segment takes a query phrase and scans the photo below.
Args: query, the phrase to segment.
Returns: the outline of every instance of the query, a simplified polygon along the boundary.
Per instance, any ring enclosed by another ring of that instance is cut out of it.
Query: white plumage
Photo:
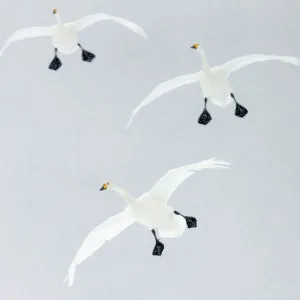
[[[104,21],[106,20],[115,22],[123,26],[144,38],[148,37],[144,30],[136,24],[128,20],[118,17],[102,13],[94,14],[83,17],[73,22],[65,23],[63,22],[59,13],[55,8],[52,13],[55,14],[57,22],[54,26],[37,27],[33,27],[21,29],[17,30],[4,44],[0,52],[0,57],[8,47],[14,42],[19,41],[30,38],[39,37],[51,37],[53,46],[57,51],[67,55],[71,54],[75,52],[80,48],[79,44],[79,40],[77,36],[78,32],[79,32],[100,21]]]
[[[114,184],[110,183],[104,184],[101,190],[105,190],[112,189],[119,193],[129,205],[123,211],[111,217],[103,223],[98,226],[91,231],[86,238],[79,249],[68,270],[68,274],[65,279],[70,287],[73,285],[75,271],[77,266],[90,256],[108,241],[116,236],[135,222],[139,223],[145,226],[150,230],[155,229],[160,237],[174,238],[183,234],[187,226],[184,216],[174,213],[174,209],[167,204],[172,195],[181,183],[197,171],[204,169],[219,169],[228,168],[230,164],[226,162],[213,159],[209,159],[200,162],[169,170],[164,176],[160,178],[154,186],[147,192],[136,199],[130,195],[123,189]]]
[[[191,47],[198,50],[202,58],[202,64],[203,70],[197,73],[180,76],[164,82],[155,87],[155,88],[133,111],[127,124],[126,128],[128,128],[139,111],[144,107],[152,102],[159,97],[173,90],[185,85],[199,82],[202,92],[205,99],[210,100],[215,105],[221,107],[226,107],[234,101],[238,104],[235,99],[228,81],[229,76],[234,72],[244,67],[254,63],[268,61],[279,61],[295,65],[300,67],[300,58],[294,57],[256,54],[240,57],[232,60],[220,66],[210,67],[210,66],[207,60],[207,56],[203,48],[201,48],[199,44],[196,44]],[[242,117],[245,115],[236,113],[237,116]],[[210,120],[206,123],[199,123],[206,125]],[[205,103],[205,110],[206,108],[206,101]]]

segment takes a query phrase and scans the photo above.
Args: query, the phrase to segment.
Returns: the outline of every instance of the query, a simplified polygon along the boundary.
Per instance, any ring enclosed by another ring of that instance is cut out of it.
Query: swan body
[[[55,49],[56,48],[61,53],[68,55],[75,53],[79,48],[78,46],[79,42],[75,26],[73,26],[61,24],[62,25],[57,25],[53,28],[52,43]]]
[[[99,191],[109,190],[113,190],[121,195],[128,205],[123,211],[111,217],[91,231],[86,237],[74,258],[68,270],[68,274],[65,279],[71,287],[73,284],[76,267],[89,257],[108,241],[115,237],[135,222],[140,224],[151,230],[155,238],[156,243],[152,253],[154,255],[160,256],[165,246],[159,241],[158,237],[173,238],[181,236],[187,228],[193,228],[197,227],[197,220],[193,217],[188,217],[181,214],[168,205],[169,200],[179,185],[198,170],[207,169],[219,169],[228,168],[230,164],[226,162],[213,159],[209,159],[203,161],[173,169],[169,170],[164,176],[160,178],[154,186],[147,192],[136,198],[132,197],[129,193],[120,187],[112,183],[105,183]]]
[[[53,13],[56,17],[57,24],[53,26],[35,27],[25,28],[17,30],[4,44],[0,52],[0,56],[2,56],[5,50],[14,42],[36,37],[51,37],[53,46],[55,50],[55,57],[48,68],[56,71],[62,65],[57,56],[57,52],[67,55],[72,54],[81,48],[82,52],[82,57],[84,61],[91,62],[95,57],[95,55],[83,49],[77,36],[79,32],[100,21],[109,20],[117,23],[136,33],[144,38],[148,37],[144,30],[136,24],[128,20],[102,13],[94,14],[83,17],[73,22],[68,23],[64,23],[57,9],[53,9]]]
[[[140,200],[129,206],[129,210],[131,215],[136,222],[146,227],[150,230],[154,228],[157,230],[160,237],[170,238],[174,238],[179,236],[183,234],[187,226],[185,220],[180,216],[174,214],[174,209],[171,207],[153,199],[150,195],[145,194]]]
[[[228,79],[232,73],[244,67],[254,63],[273,60],[300,66],[300,58],[284,56],[270,55],[255,54],[236,58],[220,66],[211,67],[208,62],[206,53],[202,47],[198,44],[194,44],[191,48],[195,49],[199,52],[202,59],[202,70],[196,73],[179,76],[160,84],[134,109],[127,124],[126,128],[129,127],[137,113],[144,107],[152,102],[159,97],[173,90],[186,85],[194,83],[200,84],[205,103],[204,109],[197,122],[206,126],[212,119],[206,108],[207,101],[210,100],[213,105],[224,108],[228,106],[235,101],[236,105],[235,115],[242,118],[248,113],[247,109],[240,105],[236,100],[229,83]]]
[[[226,72],[221,68],[214,68],[206,72],[200,72],[199,75],[200,80],[200,84],[202,91],[203,96],[206,98],[210,98],[211,102],[215,105],[219,107],[225,107],[229,105],[233,100],[230,95],[232,92],[228,81]]]

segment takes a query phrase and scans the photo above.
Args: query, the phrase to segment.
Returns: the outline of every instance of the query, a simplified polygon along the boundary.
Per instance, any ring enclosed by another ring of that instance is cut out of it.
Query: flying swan
[[[147,39],[147,35],[144,30],[134,23],[125,19],[101,13],[89,15],[70,23],[63,23],[60,15],[57,9],[53,9],[53,14],[56,16],[57,24],[49,27],[34,27],[19,29],[6,41],[0,52],[0,57],[5,50],[11,43],[25,39],[44,36],[51,37],[54,48],[55,56],[49,65],[49,69],[56,71],[62,66],[61,60],[58,58],[57,53],[60,52],[67,55],[73,54],[75,52],[80,48],[82,52],[82,60],[88,62],[92,62],[95,57],[93,53],[86,51],[79,42],[76,34],[97,22],[105,20],[113,21],[120,24],[143,37]]]
[[[211,67],[208,62],[206,53],[202,47],[198,44],[194,44],[191,48],[196,50],[200,53],[202,60],[202,71],[196,73],[180,76],[167,81],[160,84],[134,109],[128,122],[126,128],[128,128],[136,115],[141,109],[162,95],[182,86],[198,82],[200,84],[204,98],[204,109],[198,120],[198,124],[206,125],[213,119],[207,109],[207,102],[209,98],[213,104],[220,107],[226,107],[234,101],[236,106],[235,111],[235,116],[242,118],[248,113],[248,110],[237,102],[235,97],[230,87],[228,80],[229,76],[234,72],[250,64],[271,60],[276,60],[298,66],[300,65],[300,58],[284,56],[270,55],[255,54],[236,58],[220,66]]]
[[[132,224],[136,222],[148,228],[152,233],[155,239],[155,246],[151,255],[161,256],[164,249],[164,244],[157,237],[174,238],[182,235],[186,228],[193,228],[197,227],[197,221],[195,217],[182,215],[167,204],[171,196],[182,182],[199,170],[206,169],[220,169],[229,167],[229,163],[212,158],[207,160],[173,169],[169,170],[164,176],[160,178],[152,188],[137,199],[133,197],[123,189],[112,183],[106,183],[101,187],[100,191],[109,190],[113,190],[120,194],[127,203],[127,207],[121,212],[111,217],[91,231],[87,236],[79,249],[68,270],[68,274],[64,281],[68,281],[68,285],[72,287],[74,280],[74,276],[76,267],[89,257],[108,241],[115,237]]]

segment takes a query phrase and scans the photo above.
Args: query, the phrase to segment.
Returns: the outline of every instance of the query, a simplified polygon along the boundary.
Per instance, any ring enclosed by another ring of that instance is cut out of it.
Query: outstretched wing
[[[25,39],[37,37],[46,36],[51,36],[53,31],[53,27],[29,27],[31,28],[26,28],[17,30],[4,44],[0,52],[0,56],[1,56],[7,47],[14,42],[19,41]]]
[[[139,35],[145,38],[147,38],[148,37],[144,30],[136,24],[126,19],[114,16],[109,15],[102,13],[97,13],[99,14],[94,14],[83,17],[74,22],[73,25],[75,25],[77,30],[78,31],[82,30],[92,25],[97,22],[105,20],[113,21],[120,24]]]
[[[221,67],[226,69],[227,73],[229,74],[242,68],[249,65],[254,63],[272,60],[279,61],[286,63],[294,64],[295,65],[300,66],[300,58],[294,57],[284,56],[270,55],[256,54],[252,54],[254,55],[245,56],[234,59],[228,62],[221,66]]]
[[[98,226],[91,231],[86,238],[79,249],[68,270],[68,274],[64,281],[64,282],[68,280],[68,285],[71,286],[73,285],[76,267],[89,257],[108,241],[115,237],[129,226],[134,223],[134,219],[130,215],[127,207],[125,210],[118,214],[111,217],[103,223]]]
[[[196,74],[190,74],[177,77],[162,83],[157,86],[134,110],[131,115],[131,116],[126,128],[128,128],[133,120],[135,116],[138,112],[140,110],[145,106],[152,102],[153,101],[157,98],[166,93],[182,86],[200,81],[199,73],[194,73]]]
[[[172,169],[167,172],[164,176],[160,178],[154,186],[147,192],[149,196],[153,198],[157,201],[160,201],[164,203],[167,203],[172,195],[182,182],[183,182],[189,177],[199,170],[206,169],[222,169],[230,167],[230,163],[223,161],[216,160],[215,157],[211,159],[205,160],[200,162]]]

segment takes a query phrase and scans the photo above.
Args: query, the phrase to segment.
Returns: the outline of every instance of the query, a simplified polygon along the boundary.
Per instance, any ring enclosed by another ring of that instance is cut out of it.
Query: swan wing
[[[172,195],[179,186],[183,182],[197,171],[204,169],[222,169],[230,167],[230,163],[212,158],[210,159],[176,168],[169,170],[164,176],[160,178],[154,186],[147,192],[149,196],[153,198],[157,201],[160,201],[166,204],[169,200]]]
[[[128,123],[127,124],[126,128],[128,128],[132,122],[136,114],[145,106],[149,104],[157,98],[164,94],[169,92],[182,86],[200,81],[199,73],[195,73],[195,74],[182,75],[164,82],[158,85],[134,110],[131,115]]]
[[[87,236],[83,242],[71,264],[68,270],[68,274],[64,281],[68,281],[68,285],[72,287],[74,280],[74,276],[76,267],[89,257],[101,247],[108,241],[115,237],[132,224],[134,223],[134,219],[130,215],[128,208],[118,214],[113,216],[108,219],[103,223],[99,225],[90,232]]]
[[[145,38],[147,38],[148,37],[144,30],[136,24],[126,19],[102,13],[97,13],[99,14],[94,14],[83,17],[77,20],[73,23],[78,31],[80,31],[92,25],[97,22],[105,20],[113,21],[120,24],[139,35]]]
[[[25,28],[17,30],[9,39],[7,39],[2,48],[0,51],[0,56],[1,56],[8,46],[14,42],[19,41],[25,39],[37,37],[46,36],[51,36],[53,32],[53,27],[32,27],[28,28]]]
[[[262,62],[272,60],[279,61],[292,64],[299,66],[300,66],[300,58],[294,57],[284,56],[270,55],[256,54],[252,54],[254,55],[250,55],[237,58],[230,61],[221,66],[221,67],[226,69],[227,73],[229,74],[253,63]]]

